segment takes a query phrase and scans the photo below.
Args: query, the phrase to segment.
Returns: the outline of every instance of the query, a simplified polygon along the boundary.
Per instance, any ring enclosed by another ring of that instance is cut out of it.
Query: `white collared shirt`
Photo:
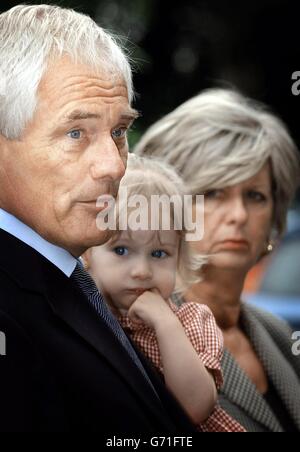
[[[34,249],[61,270],[66,276],[70,277],[76,267],[77,261],[68,251],[47,241],[28,226],[23,223],[13,215],[0,208],[0,229],[1,229],[9,233],[25,243]]]

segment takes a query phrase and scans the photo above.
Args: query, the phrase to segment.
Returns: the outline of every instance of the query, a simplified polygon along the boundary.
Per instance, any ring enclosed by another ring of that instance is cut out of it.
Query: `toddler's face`
[[[177,231],[123,231],[119,237],[111,240],[104,245],[91,249],[89,257],[89,269],[98,287],[102,292],[109,304],[122,311],[127,311],[139,296],[147,290],[157,289],[166,301],[171,295],[175,286],[179,244],[179,237]]]

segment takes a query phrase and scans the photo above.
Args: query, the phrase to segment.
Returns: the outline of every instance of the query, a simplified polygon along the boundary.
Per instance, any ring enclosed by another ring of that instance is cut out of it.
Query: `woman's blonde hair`
[[[296,146],[282,121],[266,110],[264,106],[247,98],[235,91],[222,89],[210,89],[196,96],[184,103],[150,127],[133,151],[138,155],[159,157],[174,167],[182,177],[190,194],[203,194],[210,189],[220,189],[240,183],[252,177],[260,171],[267,162],[271,163],[274,204],[274,217],[273,226],[278,237],[285,231],[287,211],[300,181],[300,170],[299,157]]]
[[[176,292],[182,292],[188,287],[200,281],[200,270],[202,266],[206,261],[206,257],[197,255],[192,249],[186,239],[187,230],[183,221],[185,205],[183,201],[186,194],[183,181],[171,166],[158,159],[148,158],[144,158],[129,154],[126,173],[121,182],[119,192],[120,194],[122,189],[126,188],[128,198],[135,195],[142,195],[146,198],[150,205],[152,196],[166,196],[170,199],[175,196],[182,200],[182,210],[179,212],[172,203],[170,204],[171,228],[180,222],[182,223],[182,228],[178,230],[174,228],[178,234],[180,239],[179,248],[177,270],[177,283]],[[119,205],[117,200],[118,209],[117,216],[117,232],[112,236],[112,240],[117,239],[121,232],[118,228],[120,214],[123,208],[129,206]]]

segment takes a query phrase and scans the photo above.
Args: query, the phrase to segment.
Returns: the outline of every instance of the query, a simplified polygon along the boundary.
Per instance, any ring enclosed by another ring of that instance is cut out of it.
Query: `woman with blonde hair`
[[[269,314],[242,302],[241,297],[246,275],[262,256],[271,251],[275,241],[281,238],[285,230],[287,211],[300,180],[299,156],[295,145],[283,123],[263,106],[231,90],[215,89],[206,91],[191,99],[157,122],[146,132],[134,150],[139,155],[158,156],[173,166],[184,179],[188,193],[194,195],[203,194],[205,198],[203,240],[191,244],[195,250],[210,257],[203,271],[204,279],[188,290],[177,302],[195,302],[209,305],[224,336],[225,351],[222,363],[224,382],[219,398],[220,405],[249,431],[300,431],[300,360],[292,354],[291,331],[285,323]]]

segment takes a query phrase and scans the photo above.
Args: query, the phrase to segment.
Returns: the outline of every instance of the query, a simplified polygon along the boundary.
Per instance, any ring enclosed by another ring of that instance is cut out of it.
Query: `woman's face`
[[[268,162],[259,173],[244,182],[227,188],[208,191],[205,195],[204,236],[201,241],[192,243],[197,252],[212,255],[210,262],[214,265],[221,268],[247,271],[251,268],[266,249],[269,240],[272,226],[273,210],[274,205],[272,194],[271,169]]]

